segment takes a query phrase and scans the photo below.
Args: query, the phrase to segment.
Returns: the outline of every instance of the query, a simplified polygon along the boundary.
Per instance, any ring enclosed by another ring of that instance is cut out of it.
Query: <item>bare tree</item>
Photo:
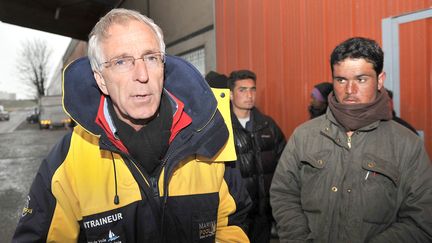
[[[30,86],[35,89],[35,98],[45,95],[45,88],[47,80],[48,72],[48,62],[52,51],[48,47],[46,41],[39,39],[32,40],[28,40],[23,42],[23,47],[20,52],[20,56],[18,60],[17,66],[19,77],[24,81]]]

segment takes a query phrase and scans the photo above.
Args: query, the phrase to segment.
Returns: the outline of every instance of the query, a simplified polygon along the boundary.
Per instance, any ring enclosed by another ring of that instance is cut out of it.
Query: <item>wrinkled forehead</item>
[[[141,56],[150,53],[159,52],[161,47],[160,46],[156,35],[149,26],[144,23],[139,22],[135,21],[131,21],[124,24],[112,24],[108,32],[105,39],[100,41],[101,50],[105,58],[111,58],[114,56],[137,55]]]

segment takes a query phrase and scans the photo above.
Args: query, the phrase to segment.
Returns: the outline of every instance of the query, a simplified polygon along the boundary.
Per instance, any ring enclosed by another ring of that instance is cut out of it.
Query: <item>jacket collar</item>
[[[329,108],[327,108],[327,110],[325,114],[315,119],[321,119],[320,128],[320,133],[329,138],[334,142],[341,146],[346,148],[349,149],[348,144],[347,146],[346,139],[347,135],[342,126],[336,120],[334,116]],[[355,133],[362,132],[367,132],[375,129],[379,126],[380,122],[381,121],[377,121],[370,124],[355,131]]]
[[[117,129],[114,124],[112,117],[108,109],[108,105],[107,98],[102,94],[98,111],[95,122],[103,129],[109,141],[113,144],[124,153],[129,153],[126,147],[118,137],[117,134]],[[185,128],[187,126],[191,123],[191,119],[184,111],[184,104],[179,100],[171,94],[164,90],[169,100],[172,107],[173,113],[173,121],[171,127],[171,135],[168,142],[171,142],[181,129]]]
[[[253,107],[250,112],[250,118],[249,122],[253,123],[252,124],[252,132],[255,132],[260,130],[268,126],[268,121],[264,118],[264,114],[260,112],[259,108]],[[240,123],[240,122],[237,117],[233,111],[232,107],[232,103],[230,104],[231,108],[231,118],[233,122],[233,126],[237,129],[241,129],[246,130]]]

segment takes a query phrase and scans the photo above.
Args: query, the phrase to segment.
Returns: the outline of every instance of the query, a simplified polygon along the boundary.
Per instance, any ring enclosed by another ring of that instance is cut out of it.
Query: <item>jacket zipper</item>
[[[128,156],[127,157],[131,162],[137,170],[142,177],[148,184],[151,189],[152,187],[153,195],[156,199],[159,197],[158,182],[158,178],[151,176],[148,178],[146,178],[134,161],[133,159]],[[162,170],[163,163],[160,168],[161,168],[159,172]]]
[[[175,150],[171,149],[168,150],[166,155],[162,161],[161,168],[164,168],[165,168],[164,181],[165,182],[163,186],[164,193],[161,208],[162,208],[161,213],[161,231],[162,237],[164,237],[165,211],[167,202],[168,194],[168,183],[170,175],[169,176],[168,166],[166,169],[165,166],[169,158],[173,155],[175,151],[181,151],[182,149],[185,145],[185,143],[183,143],[183,145],[179,148]],[[155,183],[156,188],[158,188],[157,185],[157,179]],[[161,170],[159,174],[159,178],[161,175],[162,169]],[[184,139],[187,140],[189,139]],[[159,196],[159,191],[158,194]]]
[[[351,139],[351,135],[348,135],[347,140],[347,144],[350,149],[351,149],[351,144],[352,146],[351,142],[352,140]]]
[[[154,198],[158,199],[157,198],[159,197],[158,182],[158,178],[157,178],[154,176],[147,178],[142,173],[140,169],[136,164],[134,160],[128,155],[123,153],[120,151],[116,149],[113,150],[115,150],[114,152],[123,154],[133,165],[137,170],[141,176],[148,184],[150,188],[152,188]],[[164,167],[166,163],[166,161],[162,161],[162,162],[159,173],[158,173],[160,177],[160,173]],[[103,141],[102,142],[103,144],[109,147],[111,147]]]
[[[166,155],[162,161],[161,168],[165,168],[165,164],[166,166],[167,162],[172,155],[173,155],[175,151],[181,151],[184,145],[180,147],[175,150],[168,150]],[[169,180],[170,175],[169,175],[167,170],[165,174],[164,177],[164,181],[167,182],[166,184],[165,182],[163,187],[164,191],[164,195],[163,204],[165,205],[167,200],[168,194],[168,188],[167,184]],[[167,169],[168,169],[168,167],[166,168]]]
[[[142,177],[149,185],[152,189],[154,194],[154,197],[157,199],[159,196],[158,183],[158,179],[160,178],[153,177],[151,177],[148,179],[144,176],[139,168],[134,161],[129,155],[125,154],[125,155],[138,171]],[[167,203],[168,193],[167,184],[164,183],[164,193],[161,216],[162,223],[161,224],[161,228],[162,236],[164,233],[164,219],[166,203]],[[161,176],[162,169],[164,168],[167,163],[168,160],[174,152],[173,150],[168,150],[168,152],[164,159],[163,158],[159,173],[159,177]],[[199,132],[205,128],[213,119],[218,109],[216,107],[212,114],[212,115],[208,121],[200,128],[195,131]],[[164,181],[168,181],[170,179],[164,177]],[[168,170],[166,174],[165,172],[166,177],[169,177],[168,172]],[[180,148],[175,151],[181,150]],[[103,142],[106,145],[105,143]]]

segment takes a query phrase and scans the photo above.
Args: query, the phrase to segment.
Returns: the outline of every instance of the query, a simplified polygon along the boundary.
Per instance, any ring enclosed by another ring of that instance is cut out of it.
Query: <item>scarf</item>
[[[130,126],[118,118],[111,104],[108,106],[110,113],[117,128],[117,133],[119,137],[128,150],[131,156],[143,167],[147,174],[152,175],[161,164],[161,160],[164,156],[169,146],[169,139],[171,134],[172,116],[172,109],[167,95],[162,94],[160,107],[159,108],[158,115],[137,132]]]
[[[342,125],[346,132],[350,131],[354,131],[360,128],[368,125],[374,122],[381,120],[392,120],[392,111],[390,105],[390,99],[387,92],[383,92],[379,91],[377,96],[374,101],[370,103],[358,104],[342,104],[337,101],[333,91],[329,96],[329,107],[335,118],[338,122]]]

